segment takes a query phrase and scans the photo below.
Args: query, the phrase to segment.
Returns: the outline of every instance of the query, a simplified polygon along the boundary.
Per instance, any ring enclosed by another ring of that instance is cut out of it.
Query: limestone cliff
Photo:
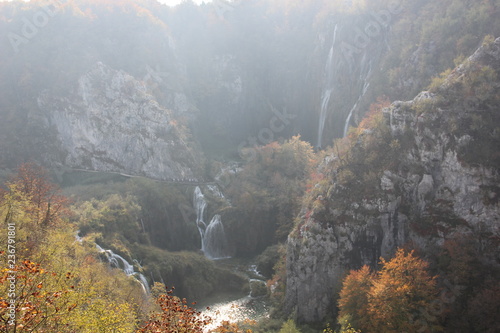
[[[432,260],[447,239],[468,237],[472,239],[482,255],[481,260],[485,265],[500,266],[500,214],[498,203],[500,178],[498,148],[500,143],[499,132],[500,112],[499,107],[500,39],[484,45],[471,57],[449,75],[439,87],[430,92],[423,92],[410,102],[396,102],[385,110],[379,128],[385,128],[387,139],[378,146],[379,151],[362,150],[370,143],[379,139],[384,130],[365,129],[355,140],[352,150],[364,152],[358,159],[351,157],[351,163],[337,154],[332,154],[325,160],[324,171],[328,179],[317,185],[309,204],[304,207],[300,222],[288,239],[287,248],[287,279],[285,309],[296,316],[298,320],[310,322],[319,321],[334,314],[337,296],[343,278],[350,269],[356,269],[365,264],[375,267],[380,256],[389,257],[400,245],[417,248]]]
[[[99,62],[94,68],[79,79],[78,83],[69,96],[60,97],[44,93],[38,99],[38,105],[45,115],[45,122],[49,131],[54,132],[57,138],[59,155],[51,159],[50,163],[61,163],[66,166],[91,170],[121,172],[134,175],[140,175],[158,179],[175,179],[198,178],[197,171],[200,164],[200,152],[195,152],[186,129],[179,125],[172,117],[170,111],[159,105],[149,92],[144,82],[136,79],[123,71],[114,70]]]

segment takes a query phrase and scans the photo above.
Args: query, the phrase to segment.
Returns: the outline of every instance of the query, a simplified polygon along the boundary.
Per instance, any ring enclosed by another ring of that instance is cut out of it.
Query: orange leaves
[[[339,316],[349,319],[354,328],[372,332],[431,332],[438,328],[435,322],[437,317],[431,313],[432,304],[437,298],[436,278],[429,275],[427,262],[415,256],[413,251],[408,253],[400,248],[396,253],[394,258],[389,261],[381,259],[382,269],[376,274],[371,273],[367,265],[356,271],[351,271],[344,281],[343,287],[340,293],[339,305],[340,311]],[[419,325],[415,325],[418,321]]]
[[[325,178],[324,174],[316,171],[312,171],[310,175],[308,181],[306,185],[306,192],[309,193],[314,188],[316,184],[320,183]]]
[[[157,302],[163,312],[152,315],[146,325],[138,331],[142,333],[165,332],[194,333],[199,332],[199,333],[203,332],[203,328],[210,323],[211,319],[206,317],[203,317],[200,312],[188,306],[186,298],[182,299],[172,295],[174,287],[158,297]]]
[[[16,315],[15,328],[10,326],[9,327],[20,332],[29,332],[37,330],[48,331],[56,331],[61,317],[67,311],[73,310],[76,306],[76,304],[67,305],[68,300],[66,296],[70,291],[64,290],[64,286],[58,286],[60,280],[56,274],[41,268],[40,264],[25,259],[22,263],[10,270],[2,270],[0,278],[0,290],[8,288],[9,282],[8,280],[15,271],[15,283],[16,289],[12,291],[12,297],[9,299],[0,299],[0,332],[8,331],[7,321],[2,320],[8,317],[10,312],[14,306]]]
[[[354,328],[368,327],[369,322],[367,314],[368,312],[368,295],[370,290],[373,286],[373,282],[375,278],[375,274],[370,271],[369,267],[365,265],[361,269],[356,271],[352,270],[348,276],[344,280],[338,303],[340,308],[339,317],[342,318],[346,316],[350,316],[350,323]]]
[[[427,314],[432,302],[436,299],[437,293],[435,277],[431,277],[428,272],[428,263],[415,256],[413,251],[407,254],[400,248],[396,253],[395,257],[389,261],[381,260],[383,267],[374,283],[373,287],[369,293],[369,312],[374,324],[377,329],[381,329],[384,327],[389,331],[398,332],[405,330],[411,332],[411,327],[414,322],[418,320],[424,320],[420,316]],[[424,319],[429,323],[422,332],[431,330],[431,325],[436,319],[429,315]]]
[[[59,188],[49,180],[47,171],[38,165],[31,163],[25,163],[20,166],[17,173],[9,183],[7,184],[12,194],[17,197],[21,194],[27,198],[30,203],[28,212],[36,224],[47,225],[57,224],[58,220],[64,215],[68,214],[68,199],[60,194]]]

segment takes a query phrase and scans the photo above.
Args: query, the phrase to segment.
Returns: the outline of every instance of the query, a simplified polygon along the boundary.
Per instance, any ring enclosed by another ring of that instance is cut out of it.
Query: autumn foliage
[[[149,319],[146,325],[137,332],[144,333],[168,332],[189,333],[200,333],[204,332],[204,327],[210,323],[210,319],[202,316],[200,312],[188,305],[186,300],[173,295],[174,290],[170,289],[165,293],[158,296],[157,303],[161,308],[161,312],[152,314]]]
[[[112,270],[97,259],[97,251],[94,243],[80,243],[75,240],[76,227],[67,221],[70,210],[68,201],[50,181],[44,169],[34,164],[25,164],[20,167],[17,174],[8,182],[0,197],[0,219],[2,223],[0,258],[0,332],[80,332],[109,332],[109,327],[113,327],[113,332],[132,332],[136,327],[138,313],[130,306],[129,302],[141,305],[144,296],[139,284],[119,270]]]
[[[365,265],[360,269],[356,271],[354,270],[346,277],[343,283],[343,287],[340,293],[339,305],[340,309],[339,317],[346,321],[355,327],[364,328],[369,327],[369,316],[365,315],[369,312],[368,302],[369,292],[373,285],[375,278],[375,274],[371,271],[369,267]]]
[[[366,265],[358,271],[353,271],[345,278],[339,301],[340,316],[338,320],[342,323],[350,323],[355,329],[359,329],[363,332],[381,332],[385,333],[394,332],[440,332],[440,327],[437,323],[435,307],[437,298],[436,278],[431,276],[428,271],[428,264],[416,256],[413,251],[407,253],[400,248],[396,253],[394,258],[389,261],[381,259],[382,269],[374,275]]]
[[[59,189],[55,184],[50,181],[46,170],[36,164],[30,163],[25,163],[20,166],[17,173],[8,184],[11,191],[14,189],[25,196],[31,203],[31,213],[34,220],[35,224],[46,226],[55,223],[66,214],[68,214],[68,199],[61,194]]]
[[[72,273],[60,274],[42,269],[41,265],[25,259],[22,263],[11,269],[4,269],[0,276],[0,285],[10,284],[11,279],[15,279],[16,288],[8,293],[1,293],[0,298],[0,332],[55,332],[60,331],[66,326],[64,318],[78,306],[72,300],[71,293],[74,293],[74,277]],[[14,294],[15,305],[11,306],[11,299],[6,297]]]

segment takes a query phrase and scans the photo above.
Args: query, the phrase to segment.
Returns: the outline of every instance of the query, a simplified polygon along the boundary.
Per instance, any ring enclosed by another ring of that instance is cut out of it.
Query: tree
[[[366,265],[358,271],[351,271],[344,281],[343,287],[340,293],[339,308],[339,322],[346,324],[350,322],[354,329],[359,329],[363,332],[381,332],[385,333],[408,332],[439,332],[441,328],[437,321],[437,312],[434,307],[437,301],[436,277],[432,277],[428,272],[428,263],[414,255],[413,251],[407,253],[400,248],[389,262],[381,258],[382,269],[374,276]]]
[[[433,308],[433,301],[437,300],[436,279],[428,274],[428,263],[414,255],[414,251],[407,253],[402,249],[398,249],[394,258],[389,261],[381,260],[383,266],[368,294],[369,312],[372,323],[376,332],[438,332],[440,327],[436,322],[437,318],[431,314],[435,312]]]
[[[25,259],[21,264],[2,270],[0,277],[0,332],[62,332],[67,326],[65,319],[78,305],[72,302],[72,295],[74,287],[74,277],[72,273],[68,272],[62,276],[56,273],[47,271],[38,264]]]
[[[468,308],[467,319],[472,325],[476,332],[481,332],[492,333],[500,331],[500,319],[498,315],[498,312],[500,308],[500,287],[498,284],[498,280],[492,279],[486,282],[482,287],[468,303]]]
[[[147,323],[137,332],[144,333],[168,332],[189,333],[200,333],[204,332],[204,327],[210,323],[210,319],[202,316],[200,312],[187,305],[187,300],[173,295],[174,289],[170,289],[165,293],[160,295],[157,299],[157,304],[161,307],[161,312],[152,314]]]
[[[0,332],[131,332],[135,329],[140,308],[145,308],[144,294],[139,283],[119,270],[111,270],[97,259],[98,254],[94,243],[87,241],[75,242],[75,226],[69,223],[65,217],[69,210],[66,199],[60,195],[56,186],[50,183],[42,169],[33,165],[24,165],[19,168],[18,174],[7,183],[6,190],[0,194],[0,218],[2,230],[0,234],[0,244],[6,248],[0,249]],[[135,303],[137,307],[132,307],[130,303]]]
[[[228,230],[232,235],[238,251],[243,254],[248,254],[262,251],[268,246],[278,241],[285,241],[293,226],[293,222],[301,207],[301,198],[307,187],[307,179],[313,170],[315,155],[313,149],[310,144],[300,140],[298,135],[282,143],[273,142],[261,147],[252,148],[254,158],[246,164],[243,169],[231,183],[226,192],[234,205],[223,218],[228,224]]]
[[[339,321],[343,327],[343,323],[348,323],[355,328],[361,328],[366,331],[370,327],[368,300],[369,291],[373,286],[375,275],[371,272],[369,267],[365,265],[360,270],[351,270],[350,274],[344,279],[342,289],[340,293],[340,297],[338,302],[340,311],[339,312]]]
[[[26,163],[19,166],[17,174],[13,178],[7,185],[11,191],[16,190],[23,194],[29,200],[32,205],[30,212],[34,222],[38,225],[47,226],[54,223],[67,212],[68,204],[68,199],[61,194],[59,188],[49,180],[47,171],[43,168],[33,163]]]

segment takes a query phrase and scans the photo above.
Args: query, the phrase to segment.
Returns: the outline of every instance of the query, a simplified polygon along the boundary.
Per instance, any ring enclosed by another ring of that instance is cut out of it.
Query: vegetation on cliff
[[[499,330],[500,282],[498,220],[500,148],[500,41],[499,0],[432,0],[320,1],[263,0],[233,1],[220,13],[221,0],[199,6],[188,0],[173,9],[149,0],[52,2],[48,10],[43,0],[0,2],[0,31],[8,37],[0,41],[0,176],[21,165],[0,189],[1,246],[0,253],[0,332],[104,332],[203,331],[210,320],[203,317],[186,302],[217,292],[248,291],[246,279],[206,258],[200,250],[208,221],[200,221],[193,207],[194,185],[171,179],[163,182],[150,179],[63,169],[67,152],[62,151],[53,112],[70,112],[82,117],[66,118],[86,135],[95,128],[80,126],[92,104],[97,115],[112,107],[126,124],[138,124],[121,130],[129,142],[114,151],[121,156],[144,149],[148,156],[159,156],[157,135],[173,148],[170,159],[196,165],[193,170],[200,177],[210,217],[220,214],[232,255],[254,259],[261,274],[269,278],[266,287],[258,281],[262,294],[269,294],[273,307],[270,318],[252,328],[227,322],[215,332],[322,332],[327,322],[342,332],[495,332]],[[298,303],[284,306],[300,293],[316,322],[308,326]],[[317,112],[325,102],[325,136],[318,139],[316,152],[311,145],[319,131]],[[148,297],[137,279],[126,274],[175,286],[175,294],[157,282]],[[19,164],[31,159],[53,168],[63,191],[49,181],[48,174],[35,164]],[[106,263],[111,253],[132,265],[130,274]],[[95,78],[92,92],[74,93],[88,76]],[[139,115],[146,101],[152,106],[147,127]],[[137,92],[141,93],[135,109],[121,104]],[[148,137],[148,144],[134,151],[132,146]],[[12,300],[17,322],[10,324]],[[105,81],[95,73],[115,73]],[[48,95],[58,102],[46,105]],[[172,170],[157,168],[160,176]],[[96,157],[108,161],[97,148]],[[351,110],[348,120],[342,110]]]

